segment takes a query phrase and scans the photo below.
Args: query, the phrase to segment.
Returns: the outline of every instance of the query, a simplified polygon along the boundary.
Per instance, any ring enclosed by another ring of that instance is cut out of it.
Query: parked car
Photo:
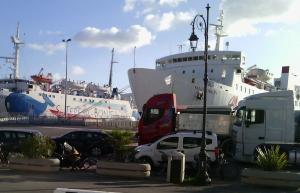
[[[0,144],[2,144],[2,148],[1,149],[6,153],[6,157],[8,153],[17,153],[21,152],[22,142],[23,144],[24,140],[30,137],[37,136],[42,136],[42,134],[40,131],[29,129],[1,129],[0,132]]]
[[[202,133],[191,131],[177,131],[179,132],[169,134],[163,137],[152,143],[139,146],[135,148],[135,159],[140,161],[149,163],[152,166],[158,166],[162,160],[162,156],[171,156],[174,152],[178,151],[184,153],[185,155],[186,162],[196,162],[194,157],[199,154],[200,150]],[[207,132],[205,138],[206,136],[206,150],[209,158],[212,162],[216,161],[216,155],[218,152],[217,135],[211,132]]]
[[[51,138],[56,142],[57,146],[57,147],[65,142],[66,142],[79,151],[79,153],[84,154],[89,156],[98,157],[108,154],[113,153],[113,144],[112,142],[113,138],[107,134],[99,130],[93,129],[82,129],[78,130],[72,131],[62,136]]]

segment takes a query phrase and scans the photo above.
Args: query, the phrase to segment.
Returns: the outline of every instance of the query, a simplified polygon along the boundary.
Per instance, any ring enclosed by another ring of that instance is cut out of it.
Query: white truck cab
[[[300,153],[300,147],[296,140],[299,139],[299,126],[297,122],[295,124],[295,116],[298,115],[294,108],[294,91],[277,91],[273,92],[263,93],[250,96],[239,102],[236,113],[236,117],[233,126],[232,133],[232,137],[234,144],[234,156],[236,160],[251,162],[255,160],[256,152],[256,148],[261,145],[280,145],[284,151],[290,152],[291,147],[296,148]]]

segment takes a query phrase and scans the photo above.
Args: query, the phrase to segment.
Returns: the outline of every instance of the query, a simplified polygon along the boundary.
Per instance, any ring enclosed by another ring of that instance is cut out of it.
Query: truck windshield
[[[157,120],[158,120],[162,117],[163,113],[163,109],[159,108],[146,108],[143,113],[143,119],[144,125],[147,125],[152,123]]]

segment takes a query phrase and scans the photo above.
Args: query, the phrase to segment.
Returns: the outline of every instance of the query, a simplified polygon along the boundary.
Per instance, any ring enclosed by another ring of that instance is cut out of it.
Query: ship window
[[[241,58],[241,56],[239,55],[232,55],[232,59],[235,60],[240,60]]]
[[[185,74],[185,70],[184,71],[183,69],[182,74]]]
[[[52,98],[55,98],[55,95],[52,95]]]
[[[247,88],[245,86],[244,90],[246,94],[247,92]]]
[[[40,94],[39,92],[39,96],[42,96],[41,92]]]
[[[182,62],[182,58],[178,58],[178,62]]]
[[[213,69],[211,69],[211,73],[213,73]]]
[[[186,56],[184,59],[183,57],[183,61],[186,62],[187,60]]]
[[[192,73],[195,73],[195,69],[194,70],[193,68]]]
[[[236,72],[237,74],[241,73],[241,69],[237,69]]]
[[[47,96],[51,98],[51,95],[49,95]]]
[[[170,59],[169,58],[168,63],[172,63],[172,60]]]
[[[198,60],[198,56],[194,56],[193,59],[194,60]]]
[[[211,55],[208,55],[208,60],[212,59],[211,58]]]
[[[80,98],[80,101],[82,101],[82,98]]]
[[[173,61],[173,63],[176,63],[177,62],[177,58],[174,58]]]
[[[76,101],[76,98],[73,98],[74,101]]]
[[[192,83],[195,83],[195,78],[192,78]]]
[[[213,55],[212,57],[215,61],[217,59],[217,55]]]
[[[243,91],[242,86],[240,86],[241,93]]]
[[[84,99],[85,103],[87,100],[88,99]]]
[[[188,61],[192,61],[193,58],[192,57],[188,57]]]
[[[204,56],[199,56],[199,60],[204,60]]]
[[[249,88],[248,92],[250,95],[251,92]]]

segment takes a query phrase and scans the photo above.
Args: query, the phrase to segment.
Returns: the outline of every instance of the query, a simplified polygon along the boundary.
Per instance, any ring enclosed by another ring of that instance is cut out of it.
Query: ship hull
[[[203,105],[203,82],[202,78],[195,79],[193,80],[192,78],[177,74],[171,74],[165,71],[159,71],[152,69],[137,68],[133,69],[129,69],[128,74],[130,84],[139,112],[142,112],[142,108],[143,106],[149,98],[156,94],[169,93],[175,93],[177,97],[177,105],[181,106],[194,105],[200,106]],[[209,80],[207,90],[207,105],[210,106],[234,107],[237,105],[239,98],[234,93],[231,87]]]
[[[6,116],[14,114],[21,114],[29,116],[44,116],[59,117],[65,118],[64,108],[65,110],[65,95],[60,93],[46,92],[42,91],[38,92],[33,91],[16,93],[17,92],[10,92],[4,89],[0,93],[0,106],[1,116]],[[115,118],[119,118],[132,119],[132,109],[129,102],[124,100],[99,98],[80,96],[71,95],[67,95],[67,105],[66,117],[71,119],[72,118],[109,118],[107,119]]]

